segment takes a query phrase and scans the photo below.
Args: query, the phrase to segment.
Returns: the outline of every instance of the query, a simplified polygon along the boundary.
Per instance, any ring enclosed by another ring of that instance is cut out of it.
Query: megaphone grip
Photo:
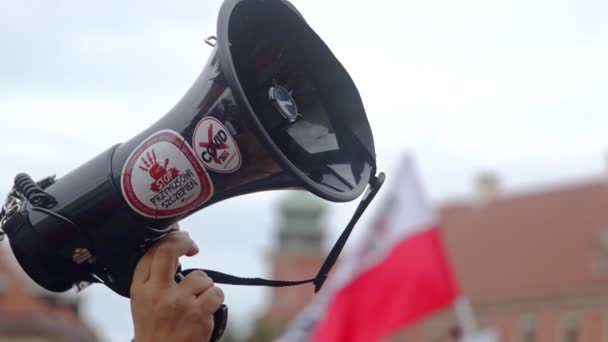
[[[213,332],[210,338],[210,342],[214,342],[219,340],[223,335],[225,331],[227,325],[228,315],[228,307],[223,303],[214,314],[214,325]]]
[[[223,335],[225,331],[227,325],[228,315],[228,308],[225,304],[221,304],[214,314],[214,324],[213,331],[209,340],[209,342],[217,342]],[[179,283],[185,277],[182,271],[178,270],[175,277],[175,281]]]

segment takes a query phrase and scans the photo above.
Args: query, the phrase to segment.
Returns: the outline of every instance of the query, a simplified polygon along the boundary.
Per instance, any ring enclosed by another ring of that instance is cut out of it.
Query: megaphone
[[[189,90],[173,109],[155,123],[128,141],[115,145],[64,176],[35,182],[25,174],[19,174],[2,210],[1,227],[8,237],[13,251],[20,265],[34,281],[50,291],[66,291],[75,284],[101,282],[122,296],[129,296],[129,288],[134,267],[147,248],[170,231],[170,225],[210,205],[235,196],[266,190],[302,188],[332,202],[347,202],[359,197],[371,182],[376,192],[384,176],[376,177],[377,170],[373,137],[359,93],[348,73],[325,44],[290,3],[284,0],[226,0],[221,6],[217,26],[217,36],[206,40],[213,48],[205,68]],[[354,224],[373,196],[369,197],[353,220]]]

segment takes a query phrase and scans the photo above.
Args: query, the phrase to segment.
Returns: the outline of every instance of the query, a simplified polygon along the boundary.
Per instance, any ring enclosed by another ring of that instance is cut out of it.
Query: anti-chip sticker
[[[143,142],[132,152],[123,168],[121,179],[122,194],[133,210],[144,216],[152,218],[164,218],[178,215],[194,209],[209,199],[213,194],[213,185],[207,172],[197,159],[192,149],[177,132],[170,130],[162,130],[153,134]]]
[[[241,155],[236,142],[224,125],[220,121],[213,117],[204,117],[197,125],[194,131],[192,145],[200,161],[210,170],[220,173],[232,173],[238,170],[241,165]]]

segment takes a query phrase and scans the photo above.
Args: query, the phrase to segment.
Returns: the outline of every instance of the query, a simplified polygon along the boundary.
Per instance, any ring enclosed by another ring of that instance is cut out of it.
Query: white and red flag
[[[436,311],[452,305],[458,295],[458,290],[444,251],[434,210],[425,197],[412,160],[406,157],[390,181],[391,191],[383,212],[357,250],[343,258],[325,288],[316,296],[314,301],[289,325],[280,341],[349,342],[366,342],[377,341]]]

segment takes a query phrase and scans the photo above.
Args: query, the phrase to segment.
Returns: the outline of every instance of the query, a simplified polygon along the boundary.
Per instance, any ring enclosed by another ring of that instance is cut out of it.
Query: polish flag
[[[398,171],[386,184],[392,186],[391,192],[379,218],[358,250],[342,259],[323,290],[315,296],[314,300],[288,327],[279,341],[352,342],[366,342],[377,341],[401,330],[408,325],[430,314],[453,304],[459,294],[443,248],[434,211],[425,198],[412,161],[406,157]]]

